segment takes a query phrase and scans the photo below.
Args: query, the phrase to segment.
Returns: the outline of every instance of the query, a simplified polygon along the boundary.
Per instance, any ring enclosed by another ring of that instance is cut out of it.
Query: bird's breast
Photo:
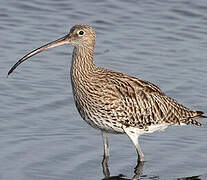
[[[105,91],[105,86],[103,81],[100,85],[99,81],[95,80],[91,80],[91,78],[87,78],[79,76],[73,71],[71,78],[74,100],[77,108],[82,118],[93,127],[105,131],[112,133],[123,133],[122,124],[120,123],[121,117],[117,116],[117,112],[119,112],[115,110],[118,108],[119,104],[112,100],[113,97],[111,96],[106,92]]]

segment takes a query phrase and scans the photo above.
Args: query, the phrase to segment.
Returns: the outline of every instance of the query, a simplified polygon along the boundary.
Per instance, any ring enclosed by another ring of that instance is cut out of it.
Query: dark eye
[[[81,35],[85,34],[84,33],[84,31],[80,30],[78,34]]]

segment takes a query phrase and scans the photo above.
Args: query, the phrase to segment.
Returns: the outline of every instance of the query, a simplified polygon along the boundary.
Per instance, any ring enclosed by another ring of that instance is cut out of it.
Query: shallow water
[[[53,179],[57,180],[70,179],[104,179],[101,165],[103,150],[100,132],[91,128],[82,120],[77,111],[73,101],[69,75],[72,47],[68,46],[61,47],[48,51],[36,56],[24,63],[7,79],[6,74],[10,67],[21,57],[29,51],[42,45],[65,35],[74,24],[82,23],[91,25],[95,28],[97,35],[95,61],[97,65],[127,73],[155,83],[167,94],[190,108],[207,112],[207,77],[207,34],[207,3],[202,0],[193,1],[187,0],[176,1],[172,0],[125,1],[121,0],[107,1],[84,0],[70,1],[64,0],[58,1],[50,0],[40,1],[42,0],[20,1],[9,0],[1,2],[0,11],[0,29],[1,37],[0,50],[1,54],[0,77],[0,163],[0,179],[19,179],[23,180],[44,179]],[[188,176],[192,179],[207,179],[207,143],[206,139],[207,126],[199,127],[188,126],[182,127],[171,127],[162,132],[144,135],[139,139],[146,159],[140,179],[181,179]],[[136,164],[136,154],[135,149],[127,137],[123,135],[112,135],[109,140],[110,144],[110,155],[109,168],[112,177],[123,174],[127,180],[133,177]],[[202,123],[207,124],[203,118]]]

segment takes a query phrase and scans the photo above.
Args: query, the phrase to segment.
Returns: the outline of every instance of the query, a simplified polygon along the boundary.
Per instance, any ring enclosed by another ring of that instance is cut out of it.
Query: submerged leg
[[[103,160],[102,162],[103,172],[105,176],[106,177],[110,177],[110,173],[108,167],[109,152],[108,143],[108,134],[106,132],[102,132],[103,138],[104,152]]]
[[[141,148],[138,141],[139,133],[137,132],[136,131],[132,126],[132,128],[130,127],[123,126],[123,128],[125,132],[131,140],[133,143],[135,145],[138,156],[138,161],[139,161],[143,162],[144,160],[144,155],[141,150]]]

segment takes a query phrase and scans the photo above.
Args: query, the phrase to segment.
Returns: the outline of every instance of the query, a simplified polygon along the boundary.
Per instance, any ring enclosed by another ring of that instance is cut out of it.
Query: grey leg
[[[110,177],[110,173],[108,167],[109,152],[108,143],[108,134],[106,132],[102,132],[103,137],[104,151],[103,161],[102,162],[103,172],[106,178],[107,176],[107,178]]]
[[[109,157],[109,153],[108,142],[108,134],[106,132],[102,132],[103,137],[104,149],[104,157],[107,158]]]
[[[143,162],[144,160],[144,155],[141,150],[141,148],[138,142],[138,137],[137,140],[137,144],[135,145],[136,147],[137,152],[138,156],[138,161],[139,161]]]

